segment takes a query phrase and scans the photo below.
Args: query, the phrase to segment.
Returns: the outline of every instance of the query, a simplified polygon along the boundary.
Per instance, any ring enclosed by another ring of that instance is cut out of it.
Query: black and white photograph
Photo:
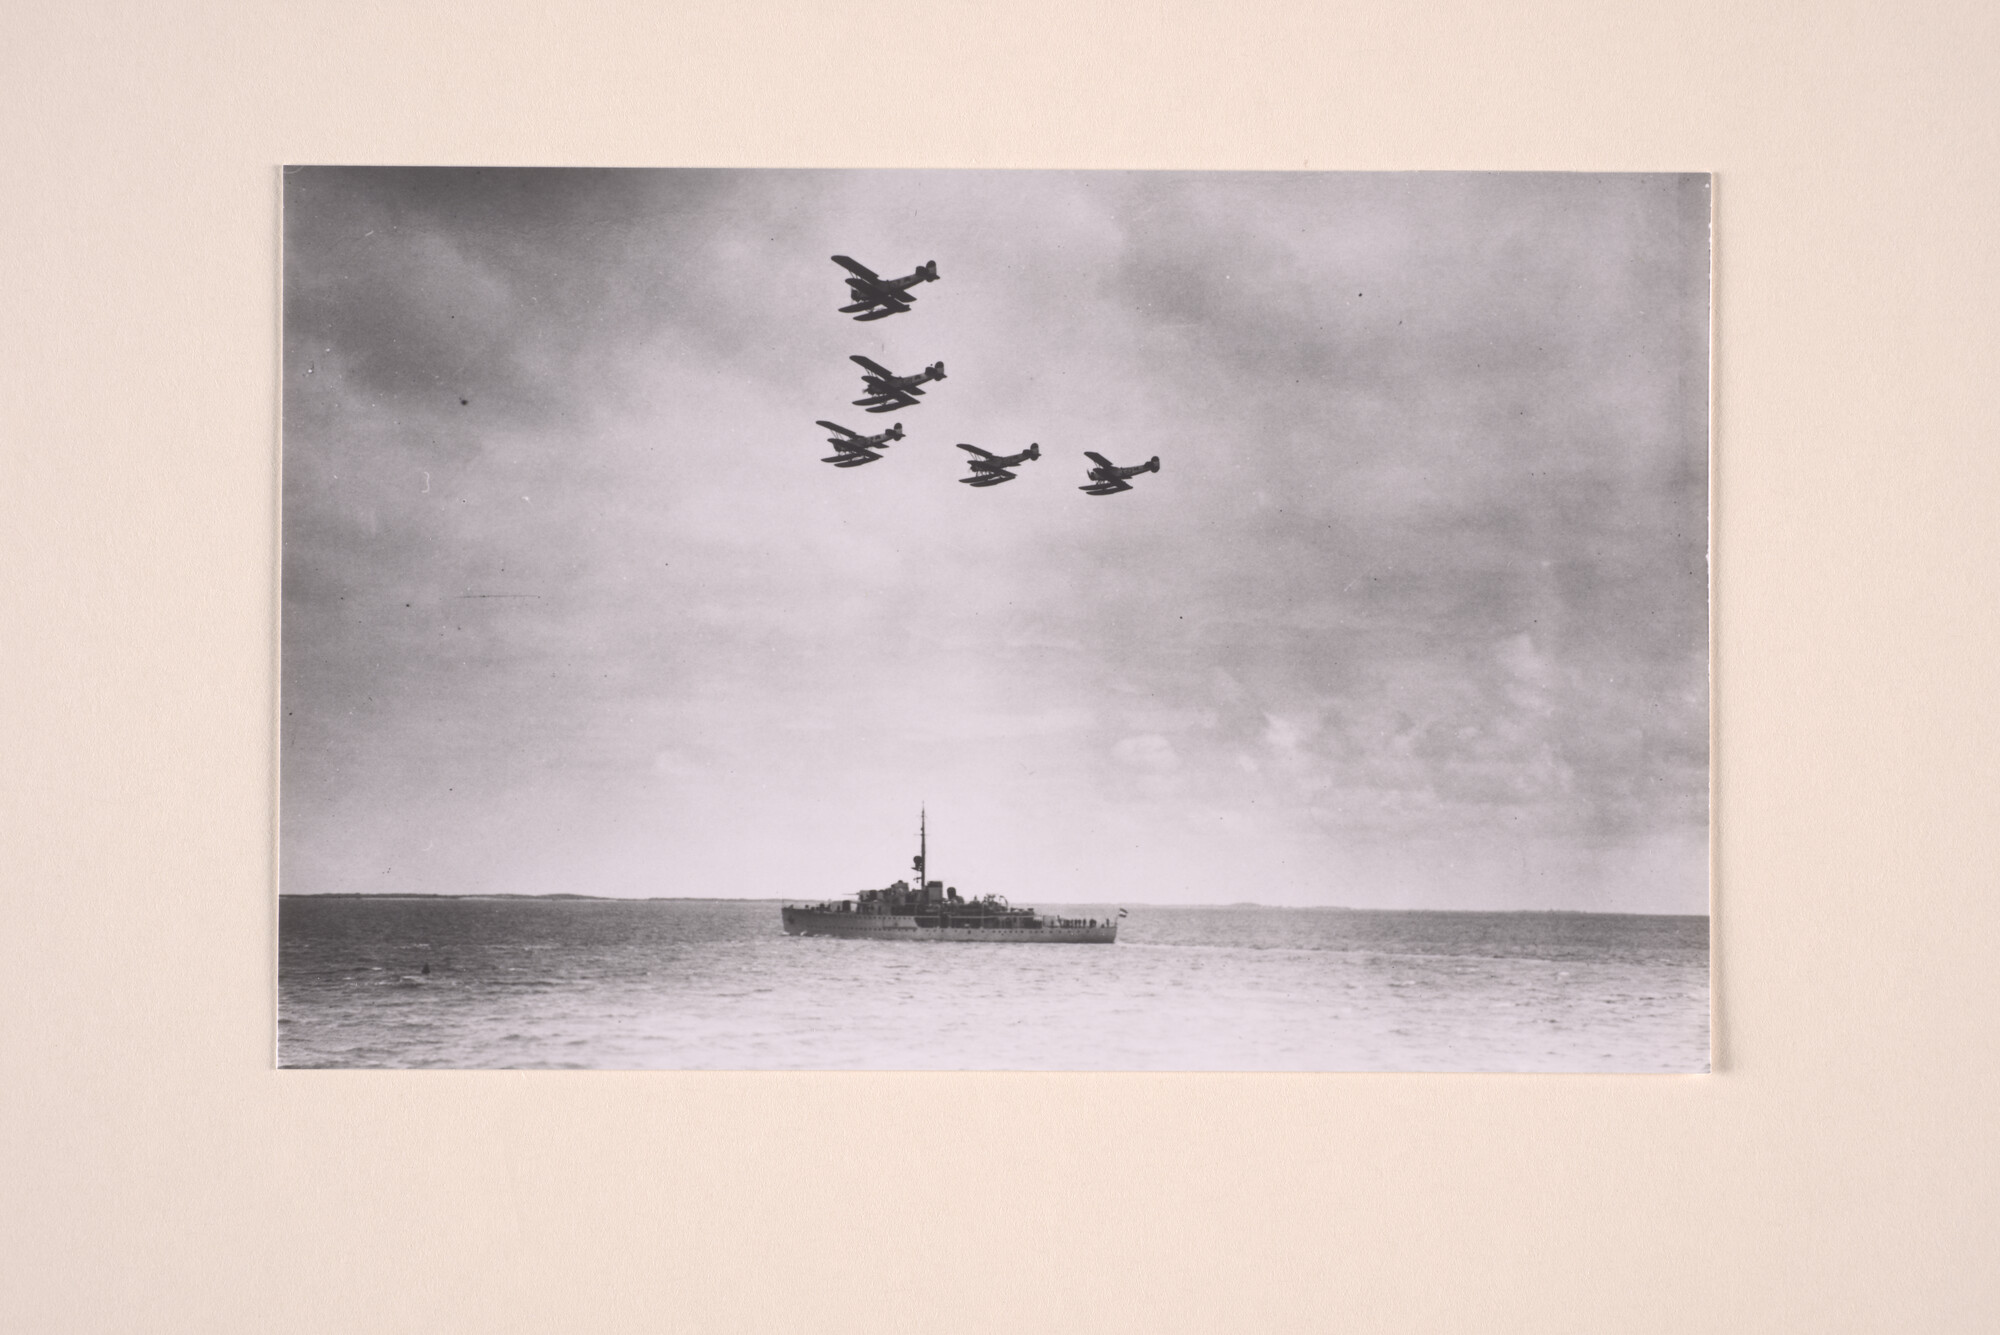
[[[293,1068],[1693,1073],[1709,1070],[1709,553],[1710,179],[1704,174],[383,167],[284,168],[277,1064]]]

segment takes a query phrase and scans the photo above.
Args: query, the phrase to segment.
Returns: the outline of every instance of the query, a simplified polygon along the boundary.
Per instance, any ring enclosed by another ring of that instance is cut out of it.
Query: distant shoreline
[[[279,900],[378,900],[485,901],[633,903],[681,902],[691,903],[780,904],[797,896],[748,897],[686,896],[612,896],[569,893],[528,894],[508,892],[452,894],[428,892],[280,892]],[[1493,914],[1555,916],[1710,918],[1710,913],[1672,913],[1575,909],[1425,908],[1362,908],[1340,905],[1294,905],[1247,902],[1182,904],[1131,900],[1044,901],[1057,908],[1073,904],[1107,905],[1115,904],[1162,909],[1315,911],[1364,914],[1369,913]]]

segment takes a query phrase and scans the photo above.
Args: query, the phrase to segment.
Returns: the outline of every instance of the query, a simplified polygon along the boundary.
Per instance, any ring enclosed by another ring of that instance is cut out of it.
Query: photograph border
[[[1976,221],[2000,207],[1988,144],[1996,15],[1975,4],[1855,5],[1835,24],[1799,7],[1606,13],[1559,6],[1115,7],[1102,10],[597,4],[553,16],[518,5],[286,12],[208,0],[188,10],[32,7],[0,19],[21,76],[0,92],[23,189],[3,219],[23,315],[4,336],[24,393],[4,406],[20,457],[7,536],[18,648],[0,667],[17,744],[0,848],[10,899],[4,1308],[22,1329],[333,1330],[1300,1330],[1982,1330],[2000,1318],[1984,1254],[2000,1175],[1984,1052],[2000,988],[1978,947],[2000,929],[1993,884],[1990,535],[2000,410],[1977,393],[2000,294]],[[277,165],[328,162],[1707,170],[1716,178],[1711,359],[1711,963],[1716,1073],[1708,1076],[938,1075],[274,1071],[271,1062],[275,889]],[[897,1126],[948,1125],[1022,1150],[983,1165],[834,1152]],[[999,1259],[1024,1282],[970,1285],[953,1267],[853,1265],[886,1232]],[[895,78],[838,58],[855,33],[882,33]]]

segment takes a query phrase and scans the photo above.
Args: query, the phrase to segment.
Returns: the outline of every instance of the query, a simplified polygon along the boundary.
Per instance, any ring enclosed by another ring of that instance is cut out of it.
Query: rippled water
[[[1708,921],[1705,917],[1389,912],[1302,909],[1131,907],[1115,946],[842,941],[784,936],[775,901],[283,897],[280,914],[279,1056],[283,1066],[516,1068],[1503,1071],[1689,1072],[1708,1069]],[[1106,917],[1106,905],[1041,906],[1052,911]]]

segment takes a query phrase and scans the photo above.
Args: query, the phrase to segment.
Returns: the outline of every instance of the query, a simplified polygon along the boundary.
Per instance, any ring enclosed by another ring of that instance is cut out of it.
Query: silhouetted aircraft
[[[910,290],[918,284],[938,280],[936,261],[930,261],[902,278],[884,279],[848,256],[836,255],[830,258],[854,275],[846,280],[854,302],[839,309],[844,313],[853,313],[857,321],[875,320],[908,310],[917,298]]]
[[[853,401],[856,406],[861,406],[871,413],[894,411],[900,408],[917,406],[917,397],[924,393],[921,387],[926,382],[943,380],[945,376],[944,363],[934,363],[918,374],[899,376],[864,356],[854,355],[850,359],[864,369],[864,384],[870,392],[869,396]]]
[[[1040,455],[1038,444],[1031,444],[1026,451],[1009,456],[998,456],[969,444],[960,443],[957,447],[975,456],[967,462],[974,475],[959,480],[963,483],[976,487],[987,487],[1013,480],[1017,475],[1010,470],[1026,462],[1038,459]]]
[[[1088,471],[1089,484],[1079,489],[1093,495],[1107,495],[1132,489],[1127,479],[1142,473],[1157,473],[1160,469],[1159,457],[1155,456],[1143,464],[1129,467],[1119,467],[1103,456],[1087,450],[1085,455],[1097,465]]]
[[[821,460],[839,467],[852,467],[876,461],[882,457],[879,452],[892,442],[903,438],[904,433],[899,423],[874,436],[864,437],[831,421],[820,420],[816,424],[836,434],[828,439],[838,453]]]

